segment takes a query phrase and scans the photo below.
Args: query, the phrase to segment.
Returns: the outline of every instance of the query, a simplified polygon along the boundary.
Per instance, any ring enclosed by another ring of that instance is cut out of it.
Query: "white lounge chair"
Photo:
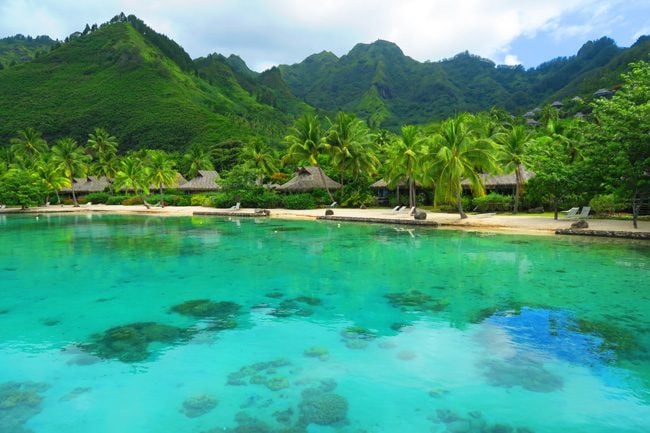
[[[240,210],[240,202],[237,202],[236,205],[231,207],[230,210]]]
[[[405,206],[398,205],[393,208],[393,212],[398,212]]]
[[[5,209],[6,205],[4,204],[0,204],[0,209]]]
[[[325,206],[328,208],[336,208],[338,205],[339,204],[335,201],[330,204],[331,205]]]
[[[564,218],[570,218],[575,217],[579,209],[578,207],[573,207],[570,209],[565,211],[561,211],[562,213],[566,213],[567,214],[562,217]]]
[[[588,218],[591,208],[588,206],[584,206],[581,211],[577,218],[584,219]]]

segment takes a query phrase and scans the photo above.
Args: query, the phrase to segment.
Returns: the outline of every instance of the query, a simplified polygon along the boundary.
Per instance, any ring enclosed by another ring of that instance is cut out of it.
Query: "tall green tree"
[[[89,134],[87,142],[88,149],[92,151],[96,159],[108,159],[109,156],[115,156],[117,153],[118,145],[118,141],[116,137],[111,135],[103,128],[95,128],[93,132]]]
[[[240,157],[244,161],[244,165],[255,172],[257,177],[256,182],[257,185],[262,185],[265,176],[269,176],[276,172],[277,168],[275,164],[275,156],[271,149],[262,142],[258,140],[254,140],[244,145]]]
[[[9,204],[20,205],[22,209],[26,209],[27,207],[36,206],[43,201],[46,191],[43,183],[33,171],[17,168],[12,168],[0,177],[0,203],[5,204]]]
[[[326,139],[331,155],[331,162],[334,167],[338,168],[340,176],[340,182],[344,185],[345,174],[349,173],[356,181],[361,174],[373,174],[377,169],[379,161],[372,150],[372,137],[365,123],[357,118],[355,114],[339,112],[335,118],[334,122],[330,122],[330,127],[328,131]]]
[[[79,206],[74,188],[74,177],[81,177],[86,175],[90,158],[86,153],[82,147],[80,147],[74,139],[68,137],[58,140],[52,148],[52,157],[53,161],[69,180],[71,185],[73,201],[75,207]]]
[[[48,146],[46,141],[42,138],[41,133],[30,127],[18,131],[17,137],[10,139],[11,148],[17,158],[23,158],[25,163],[32,161],[40,154],[48,151]]]
[[[284,139],[288,146],[287,152],[283,159],[283,163],[292,162],[300,163],[305,162],[318,168],[322,185],[326,191],[331,201],[334,201],[333,197],[327,186],[323,172],[319,161],[319,157],[329,154],[329,146],[325,139],[325,135],[321,127],[319,117],[311,113],[307,113],[296,120],[289,133]]]
[[[196,144],[190,146],[183,155],[181,162],[186,169],[184,173],[189,180],[197,176],[199,170],[214,170],[214,167],[211,156],[211,152],[204,146]]]
[[[145,165],[147,168],[149,178],[149,182],[153,185],[158,187],[161,198],[160,206],[165,206],[163,198],[163,188],[174,185],[178,174],[174,167],[174,162],[166,152],[159,150],[152,150],[147,153],[147,157],[145,161]]]
[[[496,139],[499,144],[498,162],[501,164],[502,168],[505,173],[515,173],[516,187],[513,213],[517,214],[519,207],[519,201],[523,192],[525,177],[524,171],[525,169],[526,156],[528,152],[528,148],[534,141],[534,133],[522,125],[515,125],[507,127],[501,132],[497,134]]]
[[[631,71],[622,75],[624,83],[611,99],[599,99],[593,103],[593,114],[598,120],[598,126],[593,132],[590,139],[604,144],[609,160],[608,181],[620,196],[630,201],[633,209],[633,224],[636,229],[640,203],[644,200],[650,200],[650,62],[631,63]]]
[[[147,168],[143,164],[141,159],[132,155],[126,155],[121,160],[115,178],[114,183],[116,190],[132,190],[136,196],[140,196],[144,202],[143,195],[140,193],[149,194],[149,176]]]
[[[408,125],[401,128],[401,135],[397,136],[389,151],[389,158],[386,162],[386,181],[389,186],[399,188],[399,184],[405,180],[409,191],[409,207],[416,207],[416,198],[415,189],[416,179],[421,175],[425,153],[426,138],[416,126],[412,125]]]
[[[484,186],[479,173],[486,172],[494,172],[497,167],[496,162],[497,150],[492,140],[479,138],[468,125],[469,114],[462,114],[444,122],[441,126],[440,131],[432,137],[432,144],[433,160],[430,166],[431,175],[435,182],[435,195],[437,200],[448,203],[457,202],[459,214],[462,219],[467,218],[462,207],[462,180],[467,179],[470,183],[472,192],[479,196],[484,194]]]
[[[34,172],[46,187],[47,194],[45,200],[47,204],[50,200],[50,194],[53,193],[57,196],[57,202],[61,202],[59,192],[62,188],[71,186],[69,178],[65,175],[60,166],[52,156],[52,153],[45,153],[39,158],[34,167]]]

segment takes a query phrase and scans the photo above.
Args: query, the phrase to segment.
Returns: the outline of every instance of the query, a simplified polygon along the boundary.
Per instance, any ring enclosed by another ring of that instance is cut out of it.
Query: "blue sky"
[[[325,50],[344,56],[356,43],[384,39],[397,43],[406,54],[420,61],[436,61],[466,50],[501,64],[522,64],[526,67],[533,67],[559,56],[574,55],[584,42],[606,36],[613,38],[619,46],[630,46],[641,35],[650,33],[650,0],[339,0],[146,0],[86,0],[0,0],[0,37],[21,33],[27,35],[45,34],[60,39],[77,30],[82,30],[86,23],[102,23],[120,12],[136,15],[156,30],[169,36],[185,48],[192,57],[204,56],[210,53],[237,54],[253,69],[260,71],[274,65],[300,62],[308,55]]]

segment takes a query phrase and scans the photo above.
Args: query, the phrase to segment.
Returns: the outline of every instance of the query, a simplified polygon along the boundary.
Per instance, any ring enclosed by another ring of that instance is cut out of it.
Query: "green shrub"
[[[128,198],[126,195],[116,195],[108,197],[108,198],[105,203],[109,205],[121,205],[124,200]]]
[[[287,209],[313,209],[317,206],[313,196],[307,193],[303,193],[301,194],[291,194],[284,196],[282,200],[283,206]]]
[[[161,196],[160,194],[155,194],[149,195],[146,199],[147,203],[156,204],[164,201],[165,205],[170,206],[180,206],[183,199],[183,195],[179,195],[169,194],[166,193]],[[189,203],[189,200],[186,201]]]
[[[191,196],[187,195],[177,195],[177,206],[191,206]]]
[[[110,194],[105,192],[97,192],[95,193],[91,193],[85,196],[88,202],[89,201],[93,203],[107,203],[108,200],[110,196]]]
[[[281,206],[281,197],[273,191],[270,191],[263,188],[238,191],[238,201],[241,203],[242,207],[253,208],[273,208]]]
[[[491,193],[481,197],[475,197],[472,201],[472,210],[476,210],[478,212],[486,212],[509,211],[512,207],[512,197],[507,195],[503,195],[496,193]]]
[[[376,205],[376,197],[372,193],[365,191],[354,191],[348,196],[342,200],[341,205],[345,207],[354,207],[369,206]]]
[[[229,192],[222,192],[218,193],[212,194],[209,197],[209,206],[219,208],[227,208],[233,206],[235,203],[233,195]]]
[[[594,211],[598,214],[611,214],[617,212],[623,211],[627,209],[626,203],[620,197],[615,194],[606,194],[604,195],[599,195],[592,198],[589,204]]]
[[[204,206],[204,204],[208,198],[205,194],[195,194],[190,196],[190,202],[191,206]]]

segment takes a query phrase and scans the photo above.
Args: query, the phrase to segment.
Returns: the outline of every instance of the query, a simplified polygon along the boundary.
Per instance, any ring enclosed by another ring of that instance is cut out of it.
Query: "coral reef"
[[[483,414],[478,411],[474,411],[468,412],[467,416],[462,416],[456,412],[448,409],[438,409],[435,416],[428,417],[435,423],[445,423],[446,433],[534,433],[526,427],[514,427],[506,424],[498,423],[490,425],[484,418]]]
[[[399,308],[403,311],[430,312],[438,312],[444,310],[449,304],[445,301],[436,299],[431,296],[417,290],[411,290],[407,292],[390,293],[385,295],[385,296],[393,307]]]
[[[519,386],[527,390],[535,392],[552,392],[563,388],[563,379],[545,369],[542,364],[534,360],[521,356],[517,356],[506,360],[489,360],[484,362],[481,366],[485,369],[484,374],[489,385],[508,388]]]
[[[43,398],[41,394],[49,388],[49,385],[43,383],[29,382],[7,382],[0,385],[0,431],[4,433],[19,433],[28,432],[24,425],[29,419],[41,412],[41,405]]]
[[[218,404],[218,400],[214,397],[205,393],[200,395],[192,396],[185,400],[182,405],[182,412],[188,417],[192,418],[199,417],[213,410]]]
[[[278,370],[290,367],[291,363],[288,359],[281,358],[272,361],[255,363],[247,366],[241,367],[237,372],[232,372],[228,375],[227,384],[235,386],[243,386],[248,384],[257,385],[262,385],[273,391],[278,391],[289,387],[290,383],[288,378],[284,376],[278,375]]]
[[[81,344],[80,348],[103,359],[117,359],[123,362],[129,363],[143,361],[149,357],[148,347],[151,342],[172,343],[188,339],[193,333],[192,331],[153,322],[140,322],[111,328],[101,334],[92,335],[92,342]]]
[[[329,351],[326,347],[322,347],[316,346],[315,347],[311,347],[304,350],[304,355],[307,357],[319,358],[321,361],[325,361],[330,358],[329,357]]]
[[[375,332],[359,326],[351,326],[344,329],[341,333],[341,335],[347,347],[351,349],[362,349],[366,347],[370,341],[376,338],[377,336]]]
[[[199,319],[204,319],[208,322],[206,329],[210,331],[218,331],[237,328],[238,324],[235,318],[241,309],[240,305],[234,302],[226,301],[215,302],[210,300],[201,299],[199,300],[190,300],[172,307],[168,311]]]
[[[180,314],[196,318],[227,318],[235,315],[241,310],[241,305],[228,301],[215,302],[210,300],[202,299],[200,300],[191,300],[174,306],[170,308],[170,311]]]
[[[300,424],[307,425],[312,423],[325,426],[337,424],[345,422],[347,418],[348,403],[346,399],[340,395],[330,392],[324,392],[317,388],[310,388],[302,391],[302,398],[299,405],[300,413]]]

